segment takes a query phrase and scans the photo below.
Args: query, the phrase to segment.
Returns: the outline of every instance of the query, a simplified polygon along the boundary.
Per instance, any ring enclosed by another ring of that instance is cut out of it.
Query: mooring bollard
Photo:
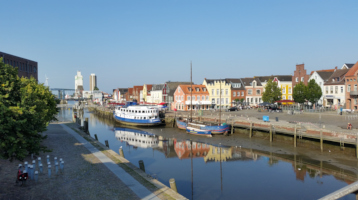
[[[26,162],[28,161],[24,162],[24,166],[26,171],[28,171],[28,162]]]
[[[41,163],[41,157],[38,157],[38,165],[42,164]]]
[[[124,155],[124,151],[123,153],[122,145],[119,149],[119,155],[124,158],[125,158]]]
[[[54,163],[58,162],[57,161],[57,157],[54,157]]]
[[[48,177],[51,178],[51,165],[48,165]]]
[[[58,173],[58,162],[55,162],[55,172],[57,176]]]
[[[139,160],[139,165],[141,170],[145,172],[145,168],[143,160]]]
[[[175,192],[179,192],[177,190],[176,183],[174,178],[171,178],[169,181],[171,189],[175,191]]]
[[[63,173],[64,167],[64,161],[62,161],[64,160],[60,161],[60,168]]]
[[[33,175],[32,172],[33,168],[32,170],[32,165],[28,165],[28,173],[30,177],[31,181],[33,179]]]
[[[98,139],[97,134],[94,134],[96,140],[98,141]]]
[[[272,125],[270,125],[270,142],[274,141],[273,140],[272,129]]]
[[[84,121],[84,132],[87,133],[88,133],[88,121]]]
[[[38,171],[35,171],[35,182],[39,181],[38,180]]]
[[[108,149],[109,147],[109,145],[108,140],[105,140],[105,144]]]
[[[49,160],[50,158],[49,154],[48,156],[47,154],[47,163],[51,161]]]
[[[35,171],[36,167],[36,160],[33,160],[32,163],[33,168]]]
[[[43,173],[43,166],[41,162],[39,165],[39,169],[41,174]]]

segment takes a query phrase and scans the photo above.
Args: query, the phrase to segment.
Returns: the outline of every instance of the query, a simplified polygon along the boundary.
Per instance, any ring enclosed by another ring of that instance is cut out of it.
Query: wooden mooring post
[[[273,140],[272,128],[272,124],[270,124],[270,133],[269,131],[270,135],[269,138],[270,136],[270,142],[274,141]]]
[[[175,191],[176,193],[177,191],[176,183],[174,178],[171,178],[169,181],[171,189]]]
[[[109,145],[108,140],[105,140],[105,144],[108,149],[109,147]]]
[[[295,124],[294,133],[294,147],[297,147],[297,127]]]
[[[251,139],[252,135],[252,128],[253,124],[254,123],[250,122],[250,129],[249,136]]]
[[[323,138],[322,129],[320,129],[320,147],[322,153],[323,151]]]
[[[94,134],[96,140],[98,141],[98,139],[97,134]]]
[[[358,136],[356,139],[356,156],[358,159]]]
[[[234,120],[232,120],[231,129],[231,134],[233,134],[234,124]]]
[[[139,161],[139,166],[141,170],[145,172],[145,168],[143,160],[139,160],[138,163]]]

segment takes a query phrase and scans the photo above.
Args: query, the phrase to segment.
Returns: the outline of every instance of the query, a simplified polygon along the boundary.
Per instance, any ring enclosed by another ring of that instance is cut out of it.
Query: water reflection
[[[154,148],[158,147],[158,143],[159,141],[158,136],[155,135],[151,133],[144,131],[121,127],[116,127],[114,130],[116,138],[121,141],[125,141],[127,144],[135,147],[146,148]]]

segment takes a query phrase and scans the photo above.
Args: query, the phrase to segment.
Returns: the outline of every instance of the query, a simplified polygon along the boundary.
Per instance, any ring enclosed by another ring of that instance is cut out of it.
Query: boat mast
[[[192,93],[192,89],[193,91],[192,84],[192,61],[190,64],[190,78],[191,90],[190,88],[191,93],[191,97],[190,100],[191,98],[190,111],[190,121],[192,121],[192,96],[193,98]]]
[[[220,82],[220,104],[219,117],[219,127],[221,123],[221,100],[222,102],[221,95],[221,91],[222,93],[221,88],[221,79]]]

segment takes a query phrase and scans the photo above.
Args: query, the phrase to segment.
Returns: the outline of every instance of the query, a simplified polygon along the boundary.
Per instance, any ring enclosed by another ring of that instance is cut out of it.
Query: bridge
[[[58,98],[63,100],[65,99],[66,91],[71,91],[75,92],[75,89],[71,89],[57,88],[50,88],[51,91],[58,91]]]

